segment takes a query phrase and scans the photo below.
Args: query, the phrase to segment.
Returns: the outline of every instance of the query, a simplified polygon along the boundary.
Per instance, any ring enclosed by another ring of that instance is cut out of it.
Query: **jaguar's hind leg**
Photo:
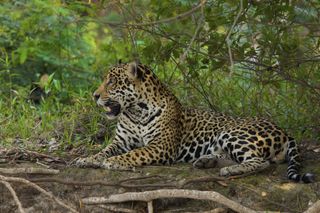
[[[208,154],[210,155],[206,155],[202,156],[193,163],[193,167],[201,169],[209,168],[213,168],[217,166],[220,167],[221,167],[221,165],[225,166],[228,165],[232,165],[236,163],[230,159],[228,155],[224,154]]]
[[[270,162],[265,160],[261,158],[252,158],[252,159],[245,161],[239,164],[234,165],[221,168],[220,171],[220,176],[226,176],[237,175],[254,172],[260,171],[266,168],[270,165]]]

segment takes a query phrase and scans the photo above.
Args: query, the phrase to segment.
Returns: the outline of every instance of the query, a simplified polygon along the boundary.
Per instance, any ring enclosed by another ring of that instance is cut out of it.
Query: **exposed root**
[[[7,174],[22,174],[20,173],[27,174],[42,174],[51,175],[58,174],[59,172],[59,170],[52,169],[40,168],[32,167],[28,167],[30,168],[0,168],[0,173]]]
[[[18,209],[20,213],[25,213],[25,212],[20,201],[17,196],[14,189],[12,187],[9,182],[5,181],[0,181],[10,192],[15,202],[18,207]]]
[[[61,206],[62,206],[72,212],[78,212],[77,210],[72,207],[69,206],[62,201],[58,198],[53,195],[49,192],[48,192],[39,186],[27,180],[22,178],[12,177],[8,177],[1,175],[0,176],[0,181],[7,182],[17,182],[26,184],[26,185],[30,186],[39,191]]]
[[[254,213],[255,211],[236,202],[231,200],[220,194],[216,192],[212,191],[182,190],[184,189],[162,189],[164,190],[159,190],[139,192],[132,192],[112,195],[108,197],[91,197],[82,199],[83,204],[91,204],[89,205],[95,204],[118,203],[130,201],[140,201],[149,202],[156,199],[167,198],[185,198],[201,200],[209,200],[214,201],[226,206],[235,211],[242,213]]]

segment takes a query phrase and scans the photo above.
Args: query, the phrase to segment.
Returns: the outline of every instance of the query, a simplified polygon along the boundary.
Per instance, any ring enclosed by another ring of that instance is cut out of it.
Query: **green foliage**
[[[320,96],[319,49],[320,25],[319,21],[320,5],[318,1],[243,1],[243,9],[236,20],[240,7],[240,1],[208,0],[204,7],[182,17],[165,22],[161,21],[182,14],[199,4],[197,0],[187,1],[182,0],[168,1],[142,0],[136,1],[120,1],[22,0],[3,0],[0,7],[0,121],[5,127],[0,139],[16,137],[27,138],[35,134],[31,131],[37,123],[36,118],[41,116],[42,122],[38,133],[52,131],[56,128],[55,123],[64,119],[73,124],[81,113],[93,113],[95,119],[89,124],[94,128],[85,133],[91,136],[98,129],[96,125],[98,109],[93,108],[90,96],[99,83],[101,74],[119,59],[129,61],[139,58],[142,62],[150,65],[161,79],[170,87],[185,105],[209,108],[241,116],[262,116],[269,117],[291,132],[300,139],[305,138],[319,139]],[[49,74],[49,79],[42,87],[46,96],[39,106],[28,101],[29,92],[32,84],[40,85],[40,77],[44,74]],[[74,137],[72,126],[64,131],[63,141],[72,141]],[[231,50],[232,58],[228,49],[228,44]],[[227,44],[226,39],[228,35],[230,40]],[[143,24],[159,21],[159,23]],[[92,110],[83,110],[87,107]]]

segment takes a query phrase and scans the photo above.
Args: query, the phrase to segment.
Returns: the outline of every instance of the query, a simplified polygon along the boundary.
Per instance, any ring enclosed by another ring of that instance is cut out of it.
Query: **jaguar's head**
[[[141,93],[145,90],[141,87],[145,84],[146,79],[152,72],[146,67],[134,62],[130,63],[120,64],[113,67],[106,74],[102,83],[97,90],[93,94],[94,98],[98,105],[102,106],[106,110],[108,119],[113,119],[117,117],[120,113],[124,111],[131,106],[141,101],[142,98]]]

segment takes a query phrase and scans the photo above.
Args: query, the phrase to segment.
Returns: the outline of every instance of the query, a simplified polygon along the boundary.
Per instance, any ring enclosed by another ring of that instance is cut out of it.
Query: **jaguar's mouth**
[[[104,103],[103,107],[106,111],[107,116],[110,117],[115,117],[119,115],[121,111],[121,105],[116,101],[109,100]]]

